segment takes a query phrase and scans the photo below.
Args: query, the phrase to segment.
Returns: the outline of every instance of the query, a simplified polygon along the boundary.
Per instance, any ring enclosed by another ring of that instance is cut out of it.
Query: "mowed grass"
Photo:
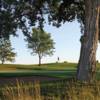
[[[38,64],[31,65],[27,65],[13,64],[0,64],[0,69],[1,71],[5,71],[8,70],[6,71],[11,70],[16,70],[14,69],[19,70],[54,70],[52,71],[57,70],[61,70],[59,71],[63,70],[72,69],[76,69],[77,64],[75,63],[50,63],[46,64],[42,64],[41,66],[38,66]]]
[[[52,77],[63,78],[67,78],[74,77],[76,76],[77,64],[78,63],[51,63],[47,64],[42,64],[41,66],[35,65],[27,65],[11,64],[6,64],[2,65],[1,63],[0,68],[0,77],[13,77],[18,76],[16,77],[25,76],[34,76],[32,75],[37,76],[47,76]],[[99,76],[100,78],[100,72],[99,70],[100,64],[97,64],[97,79],[100,79]]]
[[[47,64],[42,64],[41,66],[35,65],[26,65],[10,64],[6,64],[2,65],[1,63],[0,68],[0,76],[3,77],[9,77],[20,76],[18,77],[23,76],[31,76],[35,75],[44,76],[56,77],[63,78],[75,76],[77,64],[75,63],[51,63]]]

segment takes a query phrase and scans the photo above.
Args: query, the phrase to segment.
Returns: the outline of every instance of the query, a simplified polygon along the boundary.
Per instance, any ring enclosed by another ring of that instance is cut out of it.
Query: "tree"
[[[49,56],[53,54],[54,50],[54,43],[52,39],[51,40],[51,35],[48,33],[47,33],[44,31],[38,28],[33,28],[32,31],[31,38],[27,37],[26,41],[28,42],[28,48],[32,50],[32,54],[37,54],[39,59],[39,67],[41,64],[41,60],[43,56],[49,55]]]
[[[9,7],[11,11],[14,19],[15,19],[14,22],[18,22],[18,24],[23,31],[24,34],[29,37],[27,24],[25,24],[27,18],[29,25],[33,26],[38,23],[38,25],[41,29],[42,28],[45,20],[44,14],[48,14],[48,21],[55,26],[59,27],[62,23],[68,22],[72,22],[73,20],[77,19],[81,26],[82,36],[80,40],[81,40],[81,49],[79,62],[78,64],[77,79],[82,80],[88,80],[88,81],[93,79],[95,71],[96,71],[96,52],[98,40],[100,40],[99,32],[100,32],[99,28],[100,28],[99,24],[100,24],[99,12],[100,0],[1,0],[0,5],[2,5],[0,8],[0,10],[3,6],[6,10],[2,10],[4,11],[8,11],[9,13],[9,9],[8,9]],[[1,34],[1,29],[0,32]],[[12,8],[13,6],[13,10]],[[3,23],[2,25],[4,25]]]
[[[100,39],[99,36],[99,31],[100,25],[99,27],[100,20],[99,16],[100,16],[99,8],[100,4],[100,0],[60,0],[54,1],[56,0],[52,0],[48,1],[48,7],[49,19],[53,24],[54,25],[58,27],[60,26],[61,22],[71,21],[75,20],[76,17],[79,23],[80,21],[81,25],[81,30],[83,33],[82,37],[81,38],[81,50],[79,62],[78,64],[77,79],[82,80],[89,81],[93,80],[95,76],[96,66],[96,52],[98,40]]]
[[[96,68],[96,51],[99,38],[100,40],[99,36],[100,35],[99,32],[100,25],[99,27],[100,20],[99,15],[100,17],[100,7],[99,9],[100,4],[100,0],[85,0],[85,28],[83,37],[81,38],[82,40],[81,52],[80,57],[78,69],[78,79],[83,80],[93,80],[95,76]]]
[[[15,60],[16,53],[13,52],[13,48],[11,46],[10,40],[8,40],[4,38],[0,38],[0,60],[2,63],[3,65],[5,62],[6,61],[10,61],[11,62]]]
[[[7,0],[1,0],[0,3],[0,37],[4,37],[9,38],[9,36],[13,34],[13,35],[17,35],[15,34],[17,27],[18,22],[14,17],[13,11],[12,13],[13,8],[11,8],[10,3],[7,2]]]

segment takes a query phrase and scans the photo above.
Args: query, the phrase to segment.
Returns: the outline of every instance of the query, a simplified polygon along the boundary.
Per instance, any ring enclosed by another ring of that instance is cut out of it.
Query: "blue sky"
[[[51,26],[47,24],[45,24],[44,29],[46,32],[51,33],[52,39],[54,40],[55,44],[55,50],[54,55],[49,57],[50,56],[43,57],[42,62],[45,63],[55,62],[57,61],[57,57],[61,58],[60,59],[60,62],[66,61],[71,62],[78,62],[80,53],[80,40],[79,42],[81,34],[80,31],[80,27],[79,23],[76,22],[78,21],[73,21],[75,22],[67,23],[63,24],[60,28],[58,28]],[[24,37],[20,30],[17,31],[17,32],[19,35],[19,37],[15,37],[11,36],[12,47],[16,49],[13,51],[17,52],[16,61],[13,63],[18,64],[37,64],[38,62],[38,56],[34,56],[29,53],[32,52],[28,49],[26,44],[28,44],[24,41]],[[99,49],[100,51],[100,47],[99,45],[97,53],[97,57],[98,61],[100,58],[99,54],[100,56]]]

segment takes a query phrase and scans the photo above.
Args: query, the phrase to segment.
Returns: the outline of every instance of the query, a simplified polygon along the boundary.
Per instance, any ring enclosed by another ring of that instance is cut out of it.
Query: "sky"
[[[80,53],[80,46],[81,48],[80,39],[81,34],[80,31],[80,25],[77,21],[73,21],[75,22],[67,23],[63,24],[61,27],[57,28],[53,26],[46,24],[44,26],[44,30],[49,33],[51,33],[51,37],[54,41],[55,43],[54,47],[55,45],[55,51],[53,55],[54,56],[47,56],[42,58],[42,63],[52,63],[56,62],[58,57],[59,57],[61,63],[62,62],[66,61],[69,62],[78,62]],[[25,38],[20,30],[18,30],[17,33],[20,36],[16,37],[11,36],[11,39],[12,47],[16,49],[14,50],[17,54],[14,64],[38,64],[38,58],[37,54],[36,56],[31,55],[31,50],[28,49],[26,44],[27,44],[24,40]],[[97,55],[97,59],[100,60],[100,46],[98,46]]]

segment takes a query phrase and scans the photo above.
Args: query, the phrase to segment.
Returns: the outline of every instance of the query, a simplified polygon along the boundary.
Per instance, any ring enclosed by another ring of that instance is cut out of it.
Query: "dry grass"
[[[11,87],[13,86],[4,86],[6,87],[2,89],[2,100],[41,100],[40,97],[41,99],[40,94],[40,86],[38,81],[35,81],[34,84],[30,83],[26,84],[23,82],[18,82],[18,80],[16,86]]]
[[[3,88],[2,88],[0,100],[100,100],[100,86],[99,82],[93,83],[94,84],[87,83],[71,82],[63,82],[47,83],[41,85],[41,87],[39,81],[35,81],[34,83],[30,83],[26,84],[23,82],[18,82],[18,80],[16,86],[6,86]]]

